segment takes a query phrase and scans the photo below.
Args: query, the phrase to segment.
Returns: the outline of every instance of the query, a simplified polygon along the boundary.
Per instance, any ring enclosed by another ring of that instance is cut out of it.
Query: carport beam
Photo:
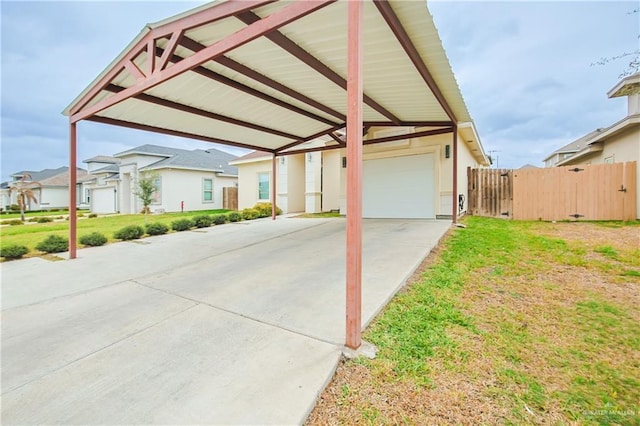
[[[276,199],[277,195],[276,186],[277,163],[276,155],[275,152],[272,156],[272,182],[271,189],[272,211],[272,220],[276,220],[276,209],[277,211]]]
[[[362,259],[362,162],[363,140],[362,134],[363,122],[363,74],[362,61],[363,57],[362,34],[362,26],[363,8],[361,0],[348,2],[348,41],[347,86],[347,198],[346,251],[347,256],[346,275],[346,346],[352,349],[358,349],[361,344],[361,291]]]
[[[76,241],[77,235],[77,214],[76,210],[77,196],[77,170],[76,166],[77,158],[77,134],[76,123],[72,122],[70,125],[70,144],[69,185],[69,259],[76,259],[76,251],[77,245]]]
[[[458,151],[457,128],[457,124],[453,124],[453,136],[452,140],[453,148],[453,158],[452,167],[453,171],[452,182],[452,222],[453,224],[457,223],[458,209],[458,198],[457,194],[458,190],[457,185],[458,172],[457,174],[458,156]]]

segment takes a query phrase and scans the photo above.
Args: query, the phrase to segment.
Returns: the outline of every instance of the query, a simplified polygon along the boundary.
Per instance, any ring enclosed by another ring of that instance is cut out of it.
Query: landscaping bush
[[[259,212],[256,210],[251,208],[247,208],[242,210],[242,216],[244,220],[251,220],[255,219],[259,217]]]
[[[143,236],[145,231],[141,226],[135,225],[129,225],[115,232],[114,238],[122,240],[132,240],[137,239]]]
[[[34,217],[27,219],[27,223],[28,222],[34,223],[37,222],[38,218],[37,217]]]
[[[107,237],[102,234],[98,232],[94,232],[80,237],[79,242],[84,245],[89,246],[100,246],[104,245],[107,241]]]
[[[271,216],[272,212],[272,205],[269,201],[264,203],[258,203],[252,208],[259,212],[259,217],[267,217]],[[278,207],[276,205],[276,215],[280,215],[282,214],[282,210]]]
[[[4,257],[6,259],[18,259],[29,252],[29,250],[26,246],[18,245],[7,245],[9,246],[4,246],[0,248],[0,257]]]
[[[158,222],[154,223],[150,223],[146,225],[146,230],[147,234],[152,235],[161,235],[165,234],[169,231],[169,227],[165,224],[163,223]]]
[[[24,223],[19,219],[10,219],[12,220],[8,220],[2,221],[2,224],[14,226],[17,225],[23,225]]]
[[[9,206],[9,210],[13,212],[18,212],[20,211],[20,207],[16,204],[12,204]]]
[[[194,216],[193,221],[194,225],[198,228],[202,228],[211,226],[213,222],[213,218],[211,216],[207,215],[200,215],[195,217]]]
[[[54,235],[49,235],[46,239],[39,243],[36,247],[37,250],[42,251],[48,253],[53,253],[64,252],[68,250],[69,243],[67,238],[62,236]]]
[[[36,220],[37,223],[46,223],[53,222],[53,218],[44,216],[45,217],[37,217]]]
[[[193,220],[184,218],[186,219],[179,219],[175,221],[174,220],[171,224],[172,229],[176,231],[183,231],[188,230],[193,227],[195,226]]]
[[[229,219],[227,215],[221,214],[219,215],[214,215],[212,219],[214,224],[217,225],[221,225],[226,223]]]
[[[79,213],[78,212],[77,217],[84,217],[84,213]]]
[[[88,216],[88,218],[96,218],[98,217],[97,213],[90,213]]]
[[[241,221],[243,216],[242,215],[240,212],[234,211],[232,212],[231,212],[227,215],[230,222],[237,222]]]

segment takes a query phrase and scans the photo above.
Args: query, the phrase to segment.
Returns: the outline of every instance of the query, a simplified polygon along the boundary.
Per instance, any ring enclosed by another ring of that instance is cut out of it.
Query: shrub
[[[46,223],[53,222],[53,218],[44,216],[46,217],[37,217],[36,220],[37,223]]]
[[[198,228],[202,228],[211,226],[213,222],[213,218],[211,216],[207,215],[201,215],[193,218],[193,222],[196,227]]]
[[[154,223],[150,223],[146,225],[146,230],[147,234],[152,235],[161,235],[165,234],[169,231],[169,227],[165,224],[163,223],[158,222]]]
[[[84,213],[79,213],[78,212],[77,217],[84,217]]]
[[[38,218],[37,217],[34,217],[27,219],[27,223],[28,222],[34,223],[38,221]]]
[[[171,224],[172,229],[176,231],[183,231],[188,230],[193,227],[195,226],[193,220],[186,218],[184,219],[179,219],[175,221],[174,220]]]
[[[141,226],[135,225],[129,225],[115,232],[114,238],[122,240],[131,240],[141,238],[144,234],[144,230]]]
[[[10,219],[12,220],[8,220],[2,221],[2,224],[14,226],[17,225],[23,225],[24,223],[19,219]]]
[[[0,248],[0,257],[4,257],[6,259],[19,259],[24,255],[28,253],[29,249],[25,246],[19,245],[7,245],[9,246],[4,246]]]
[[[229,219],[227,215],[221,214],[219,215],[214,215],[212,219],[214,224],[217,225],[221,225],[226,223]]]
[[[242,214],[243,219],[246,220],[250,220],[255,219],[259,217],[259,213],[257,210],[250,208],[245,208],[247,209],[243,209]]]
[[[258,203],[252,208],[259,212],[259,217],[267,217],[271,216],[272,212],[272,205],[269,201],[264,203]],[[278,207],[276,205],[276,215],[278,215],[282,214],[282,210]]]
[[[90,213],[88,216],[88,218],[96,218],[98,216],[97,213]]]
[[[19,212],[20,211],[20,207],[16,204],[12,204],[9,206],[9,210],[12,211],[17,212],[15,211]]]
[[[100,246],[104,245],[107,241],[107,237],[102,234],[98,232],[94,232],[80,237],[79,242],[84,245],[89,246]]]
[[[46,239],[39,243],[36,247],[37,250],[42,251],[48,253],[55,253],[67,251],[69,243],[67,238],[62,236],[54,235],[49,235]]]
[[[228,214],[228,218],[230,222],[238,222],[242,220],[243,216],[240,212],[235,211]]]

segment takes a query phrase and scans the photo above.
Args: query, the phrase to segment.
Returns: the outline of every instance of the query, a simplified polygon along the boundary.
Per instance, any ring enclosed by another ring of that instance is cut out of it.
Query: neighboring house
[[[41,186],[34,185],[34,192],[37,202],[28,199],[27,210],[42,210],[68,208],[69,204],[69,167],[64,166],[56,169],[46,169],[39,171],[22,171],[11,174],[12,181],[2,183],[0,190],[2,197],[2,205],[6,210],[10,204],[17,204],[16,193],[9,194],[9,189],[13,182],[19,181],[26,175],[30,176],[27,181],[34,181],[39,182]],[[77,208],[88,208],[89,202],[85,186],[87,181],[91,179],[86,170],[77,167]]]
[[[91,211],[97,213],[114,213],[118,211],[118,206],[119,168],[120,160],[116,158],[107,156],[97,156],[83,161],[87,164],[88,171],[92,177],[92,180],[88,182],[86,187],[89,192],[90,206]]]
[[[640,73],[636,73],[623,79],[614,86],[608,93],[608,98],[626,96],[628,104],[627,116],[608,127],[598,129],[582,137],[568,145],[556,151],[545,159],[545,167],[572,165],[584,165],[636,161],[636,165],[640,165]],[[640,174],[636,168],[638,193],[637,198],[638,204],[637,208],[640,215]]]
[[[540,167],[530,164],[531,163],[527,163],[519,168],[519,170],[532,169],[537,169]]]
[[[569,159],[582,150],[587,146],[589,140],[595,136],[598,135],[601,129],[597,129],[588,134],[583,136],[576,140],[571,142],[552,153],[543,160],[544,164],[544,167],[553,167],[559,165]]]
[[[237,157],[212,148],[205,150],[186,150],[153,145],[143,145],[116,154],[112,157],[98,156],[85,160],[93,179],[89,186],[92,212],[101,213],[139,213],[142,209],[142,203],[137,194],[137,183],[141,173],[152,173],[155,177],[156,192],[150,208],[152,212],[174,212],[182,209],[191,211],[217,209],[223,208],[223,187],[237,187],[237,169],[228,163]]]
[[[363,157],[363,218],[450,218],[452,210],[452,135],[443,135],[422,137],[364,146]],[[334,139],[326,138],[310,142],[306,148],[336,145],[337,149],[281,156],[276,159],[277,204],[285,212],[304,212],[311,213],[334,210],[346,214],[346,152]],[[271,177],[272,157],[270,153],[254,151],[230,163],[238,167],[238,201],[240,209],[253,206],[257,202],[271,201]],[[458,193],[465,201],[467,191],[467,167],[479,167],[488,166],[489,162],[472,123],[465,123],[458,126]],[[412,133],[421,130],[410,127],[370,128],[364,140]],[[466,202],[463,203],[460,213],[466,212]]]

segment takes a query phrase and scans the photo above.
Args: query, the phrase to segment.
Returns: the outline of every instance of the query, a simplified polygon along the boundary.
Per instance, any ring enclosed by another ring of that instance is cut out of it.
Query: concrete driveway
[[[335,369],[343,348],[345,299],[345,220],[281,218],[238,223],[78,251],[77,260],[53,262],[38,258],[2,263],[2,424],[302,424]],[[394,294],[451,225],[449,221],[395,220],[365,220],[363,228],[363,321],[366,325]]]

